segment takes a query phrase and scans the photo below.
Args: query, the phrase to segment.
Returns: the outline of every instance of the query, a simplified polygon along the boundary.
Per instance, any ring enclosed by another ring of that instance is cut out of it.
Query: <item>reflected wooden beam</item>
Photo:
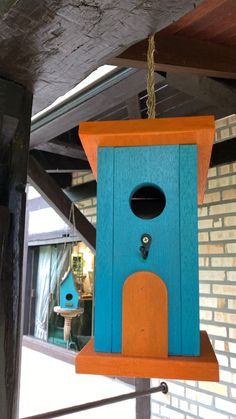
[[[95,253],[96,237],[96,231],[94,227],[79,210],[78,208],[74,206],[74,219],[75,225],[73,225],[72,208],[72,202],[64,193],[52,178],[46,173],[35,159],[31,155],[29,159],[28,172],[28,176],[29,182],[40,194],[57,213],[71,228],[76,230],[79,234],[81,238],[90,249]]]
[[[90,166],[87,160],[80,160],[78,159],[60,155],[49,152],[38,150],[32,150],[30,154],[33,156],[42,167],[43,169],[49,173],[70,173],[75,171],[86,170],[90,170]]]
[[[138,70],[126,70],[127,74],[126,78],[114,80],[114,84],[99,92],[99,94],[93,95],[85,100],[79,99],[80,93],[77,99],[71,100],[70,104],[70,108],[68,111],[68,105],[61,105],[59,115],[58,114],[58,109],[50,111],[50,121],[42,122],[38,127],[36,123],[32,123],[32,128],[30,144],[31,148],[35,148],[44,143],[71,129],[71,127],[78,126],[80,121],[96,120],[98,114],[103,113],[125,101],[135,95],[137,95],[146,88],[146,71]],[[162,79],[159,75],[155,74],[155,81]]]
[[[78,142],[78,145],[74,144],[69,144],[60,140],[55,139],[43,144],[38,145],[35,149],[41,150],[52,153],[77,159],[85,161],[87,161],[87,158],[85,153],[82,147],[81,147]]]
[[[64,190],[64,193],[74,202],[78,202],[85,199],[89,199],[97,196],[97,183],[95,180],[89,182],[73,186]]]
[[[236,138],[232,138],[232,139],[216,143],[213,147],[210,163],[210,167],[218,166],[219,165],[224,164],[228,164],[232,163],[236,161]]]
[[[236,79],[236,48],[207,42],[199,41],[194,39],[176,35],[168,35],[161,33],[155,35],[156,49],[154,57],[155,61],[155,70],[167,72],[185,72],[205,75],[213,77]],[[122,67],[129,67],[146,68],[147,64],[147,58],[148,38],[137,43],[126,50],[118,56],[110,60],[108,63]]]
[[[168,73],[166,79],[168,85],[177,89],[196,98],[197,99],[210,105],[218,107],[221,110],[222,116],[231,115],[229,114],[235,113],[236,95],[236,82],[227,80],[209,78],[209,77],[192,74]]]

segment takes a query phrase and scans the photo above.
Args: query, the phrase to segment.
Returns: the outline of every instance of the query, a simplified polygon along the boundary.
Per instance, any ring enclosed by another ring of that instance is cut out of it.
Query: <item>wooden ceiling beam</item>
[[[69,157],[51,153],[39,150],[32,150],[30,154],[34,157],[46,172],[51,173],[70,173],[75,171],[86,170],[90,170],[90,166],[88,161],[81,160]]]
[[[214,77],[236,79],[236,48],[197,40],[177,35],[167,35],[163,33],[157,33],[155,37],[156,46],[155,57],[155,70],[167,72],[186,72],[204,75]],[[118,56],[110,60],[108,63],[122,67],[129,67],[146,68],[147,64],[147,58],[148,38],[137,43],[126,50]]]
[[[96,231],[94,227],[79,210],[78,208],[74,206],[74,217],[75,225],[73,225],[73,218],[71,213],[72,207],[72,202],[64,193],[56,183],[51,177],[50,175],[46,173],[36,160],[31,156],[29,157],[28,172],[28,178],[29,182],[40,194],[45,200],[69,226],[71,228],[77,231],[81,238],[90,249],[95,253],[96,239]]]
[[[69,102],[65,105],[61,105],[60,111],[59,113],[59,108],[53,109],[49,112],[50,120],[40,124],[39,126],[34,122],[32,126],[30,145],[31,149],[46,143],[51,139],[55,138],[63,132],[70,130],[71,128],[79,125],[80,121],[96,120],[101,111],[104,113],[110,109],[136,95],[137,95],[146,88],[146,72],[141,70],[126,70],[127,76],[121,79],[114,79],[113,84],[109,86],[95,95],[95,91],[91,97],[86,96],[83,100],[79,99],[80,93],[77,99],[72,100],[69,107]],[[163,78],[157,74],[155,74],[155,82],[157,82]]]
[[[96,197],[97,193],[97,182],[95,180],[81,184],[73,186],[69,188],[64,189],[64,193],[74,202],[80,202],[81,200],[88,199],[95,197]]]
[[[180,91],[192,96],[197,99],[210,105],[215,106],[221,110],[221,117],[235,113],[236,107],[236,82],[226,80],[209,78],[209,77],[192,74],[168,73],[166,77],[166,80],[169,86],[176,88]]]
[[[72,174],[70,173],[58,173],[54,172],[56,173],[49,173],[49,174],[61,189],[63,189],[71,186],[72,182]]]
[[[87,161],[87,158],[83,149],[78,142],[78,145],[74,144],[69,144],[60,140],[56,139],[55,139],[45,143],[43,143],[37,146],[36,149],[52,153],[69,157],[76,159]]]

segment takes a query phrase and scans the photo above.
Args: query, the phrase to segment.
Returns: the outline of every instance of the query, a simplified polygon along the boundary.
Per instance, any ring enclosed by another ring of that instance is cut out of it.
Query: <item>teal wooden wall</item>
[[[122,290],[124,281],[131,273],[146,270],[154,272],[165,281],[168,291],[168,299],[169,355],[199,355],[199,317],[197,230],[197,170],[196,145],[180,146],[170,146],[100,148],[98,154],[98,188],[97,195],[98,199],[97,216],[97,249],[95,303],[95,350],[106,352],[121,352],[122,320]],[[130,198],[133,191],[143,185],[156,185],[164,192],[166,199],[166,206],[163,212],[156,218],[147,220],[139,218],[132,213],[130,206]],[[153,237],[148,259],[144,261],[139,252],[140,238],[143,233],[148,233]]]

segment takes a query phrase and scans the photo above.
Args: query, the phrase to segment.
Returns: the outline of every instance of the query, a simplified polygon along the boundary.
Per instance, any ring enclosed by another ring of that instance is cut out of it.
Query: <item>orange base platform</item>
[[[125,356],[119,353],[103,353],[94,351],[94,342],[92,338],[88,343],[76,357],[76,373],[115,376],[150,378],[177,379],[203,381],[219,381],[219,366],[208,336],[206,332],[202,330],[201,335],[201,353],[199,357],[171,356],[167,358],[149,358]]]

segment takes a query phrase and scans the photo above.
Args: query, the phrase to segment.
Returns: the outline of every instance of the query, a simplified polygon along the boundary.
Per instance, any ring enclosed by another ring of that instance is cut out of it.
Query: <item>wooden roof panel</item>
[[[205,41],[217,43],[229,46],[234,46],[236,43],[236,0],[206,0],[194,10],[190,12],[160,32],[158,33],[167,34],[175,34],[181,36],[197,39],[200,41]]]
[[[171,118],[118,121],[94,122],[81,122],[79,130],[79,135],[94,175],[97,176],[97,155],[98,147],[116,147],[158,145],[189,144],[198,144],[198,203],[201,204],[204,198],[204,193],[214,137],[215,126],[214,125],[214,117],[209,116],[203,117],[191,117]]]

